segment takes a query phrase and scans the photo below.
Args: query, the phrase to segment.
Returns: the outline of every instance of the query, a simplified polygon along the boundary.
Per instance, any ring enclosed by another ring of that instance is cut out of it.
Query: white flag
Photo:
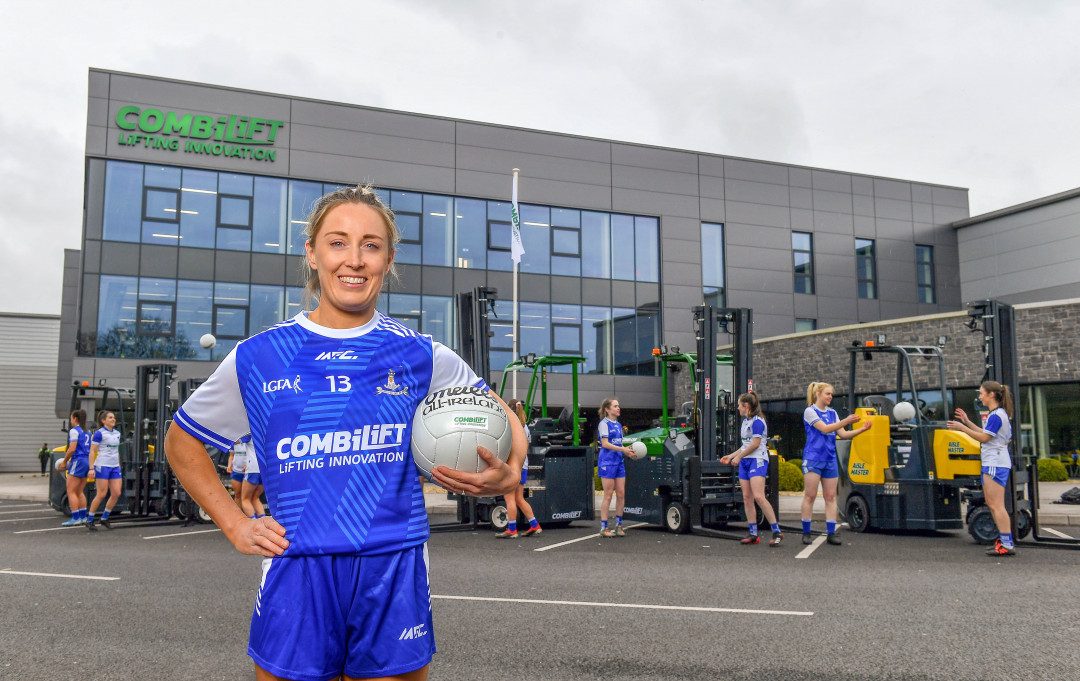
[[[519,217],[518,200],[518,169],[514,169],[513,174],[512,203],[512,223],[511,258],[515,264],[520,264],[521,257],[525,252],[521,238]]]

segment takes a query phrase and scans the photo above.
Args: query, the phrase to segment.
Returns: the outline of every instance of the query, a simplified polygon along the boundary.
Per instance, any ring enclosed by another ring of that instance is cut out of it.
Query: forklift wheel
[[[1023,539],[1027,537],[1031,530],[1032,525],[1031,520],[1031,514],[1025,510],[1021,510],[1017,516],[1017,536],[1019,539]]]
[[[71,515],[71,510],[70,506],[69,499],[66,493],[62,497],[59,506],[61,512],[66,515]]]
[[[196,522],[203,523],[212,523],[213,521],[208,512],[204,510],[201,506],[197,506],[195,512],[192,517]]]
[[[975,507],[967,516],[968,531],[976,542],[982,544],[991,544],[998,536],[998,530],[990,510],[986,505]]]
[[[498,530],[503,530],[508,527],[509,521],[509,515],[506,507],[502,505],[496,505],[491,510],[491,514],[490,521],[493,527]]]
[[[690,520],[687,507],[681,502],[673,501],[666,507],[664,515],[664,525],[668,531],[679,534],[688,532],[690,528]]]
[[[869,527],[869,511],[867,503],[863,497],[855,495],[851,495],[847,501],[845,509],[845,513],[848,525],[851,531],[858,533],[865,532]]]

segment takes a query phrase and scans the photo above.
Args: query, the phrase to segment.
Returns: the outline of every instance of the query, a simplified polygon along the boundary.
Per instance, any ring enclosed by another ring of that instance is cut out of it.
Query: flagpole
[[[519,257],[513,259],[513,318],[512,322],[513,348],[512,361],[516,361],[518,357],[519,322],[518,313],[518,283]],[[520,234],[517,196],[518,192],[518,177],[520,170],[514,167],[513,171],[512,205],[512,230]],[[512,375],[512,397],[517,400],[517,370]]]

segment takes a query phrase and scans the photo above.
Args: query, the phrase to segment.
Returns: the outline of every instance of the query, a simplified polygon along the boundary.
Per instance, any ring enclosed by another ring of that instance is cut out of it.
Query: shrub
[[[796,466],[799,470],[801,475],[802,467],[802,459],[800,458],[788,459],[787,462]]]
[[[1040,459],[1036,462],[1040,482],[1055,482],[1066,481],[1068,478],[1065,465],[1056,459]]]
[[[804,488],[804,480],[801,468],[789,461],[781,464],[779,471],[780,491],[802,492]]]

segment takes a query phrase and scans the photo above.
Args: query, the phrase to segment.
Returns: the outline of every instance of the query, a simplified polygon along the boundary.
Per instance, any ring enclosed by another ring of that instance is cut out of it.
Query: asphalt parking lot
[[[671,534],[650,526],[632,527],[624,538],[600,539],[595,526],[583,524],[530,538],[495,540],[490,531],[434,533],[430,546],[435,635],[439,644],[430,679],[1063,679],[1075,676],[1080,660],[1080,590],[1077,585],[1080,551],[1035,548],[1025,543],[1015,559],[990,558],[963,533],[846,534],[843,547],[820,544],[807,549],[790,533],[783,547],[743,546],[731,539]],[[137,521],[117,522],[115,530],[57,529],[62,517],[38,502],[0,500],[0,679],[241,679],[254,677],[246,649],[247,627],[259,577],[259,558],[238,555],[213,526]],[[1080,528],[1063,526],[1054,531],[1080,537]]]

